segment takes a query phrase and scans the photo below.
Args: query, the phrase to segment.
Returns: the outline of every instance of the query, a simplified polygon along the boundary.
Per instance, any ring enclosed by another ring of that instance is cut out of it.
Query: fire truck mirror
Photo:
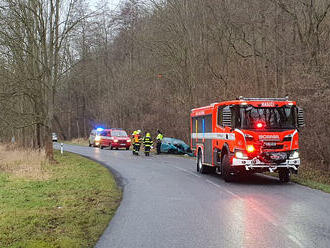
[[[223,111],[223,121],[222,126],[227,127],[231,127],[232,125],[232,115],[231,110],[229,106],[228,106],[224,108]]]
[[[304,117],[304,113],[303,109],[298,107],[297,109],[298,109],[297,121],[298,127],[304,127],[305,125]]]

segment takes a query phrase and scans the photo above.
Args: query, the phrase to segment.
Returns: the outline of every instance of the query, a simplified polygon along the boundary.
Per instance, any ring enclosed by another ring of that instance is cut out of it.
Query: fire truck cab
[[[191,110],[191,147],[197,158],[197,171],[203,173],[214,171],[223,176],[226,182],[231,181],[235,175],[246,175],[268,171],[273,172],[279,172],[279,177],[281,182],[289,182],[291,173],[297,173],[300,164],[299,147],[299,128],[305,126],[304,121],[303,110],[297,107],[296,102],[291,101],[287,98],[249,98],[239,97],[237,100],[214,103],[208,106]]]

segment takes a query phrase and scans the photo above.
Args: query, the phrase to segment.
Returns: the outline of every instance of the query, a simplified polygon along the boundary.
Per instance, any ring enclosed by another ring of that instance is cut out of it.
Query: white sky
[[[109,7],[111,7],[109,8],[113,10],[117,8],[118,8],[120,2],[124,1],[122,0],[88,0],[90,7],[94,8],[95,7],[96,7],[98,3],[103,2],[101,3],[105,3],[107,2]]]

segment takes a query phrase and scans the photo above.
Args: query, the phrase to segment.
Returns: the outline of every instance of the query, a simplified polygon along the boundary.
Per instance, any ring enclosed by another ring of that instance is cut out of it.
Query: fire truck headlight
[[[101,137],[100,136],[96,136],[95,139],[95,141],[100,141],[101,139]]]
[[[248,159],[248,157],[243,153],[245,152],[241,151],[237,150],[239,151],[235,151],[235,157],[239,159]]]
[[[297,151],[293,151],[290,155],[289,159],[295,159],[299,158],[299,151],[295,150]]]
[[[255,151],[255,147],[253,145],[249,145],[247,146],[247,150],[249,153],[253,153]]]
[[[114,139],[114,143],[117,143],[118,141],[118,139]]]
[[[129,139],[128,138],[127,143],[130,143],[131,141],[131,139]]]

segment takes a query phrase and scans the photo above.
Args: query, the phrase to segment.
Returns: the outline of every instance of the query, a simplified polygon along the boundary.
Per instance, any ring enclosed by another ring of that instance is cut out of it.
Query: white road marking
[[[181,171],[186,172],[187,170],[181,168],[176,166],[168,166],[174,168],[175,168]]]
[[[297,238],[291,235],[288,235],[288,238],[298,245],[299,247],[303,247],[303,245],[299,242],[301,241],[297,240]]]
[[[216,187],[221,188],[222,190],[235,197],[238,198],[242,199],[240,196],[234,193],[218,184],[215,183],[210,180],[206,179],[206,183],[207,182],[211,184]]]
[[[185,172],[196,177],[200,177],[202,176],[195,173],[185,170]]]
[[[210,183],[211,184],[216,187],[221,188],[223,188],[221,186],[207,179],[206,178],[206,182]]]
[[[201,176],[188,170],[180,168],[180,167],[175,166],[171,166],[169,167],[176,168],[178,170],[179,170],[190,175],[192,175],[196,177],[201,177]]]

